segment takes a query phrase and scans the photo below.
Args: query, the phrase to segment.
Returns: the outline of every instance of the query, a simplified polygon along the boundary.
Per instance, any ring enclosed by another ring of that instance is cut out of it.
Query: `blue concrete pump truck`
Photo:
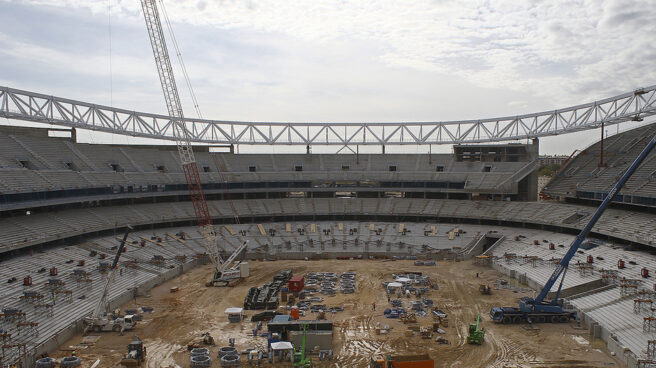
[[[656,145],[656,137],[655,135],[618,181],[592,216],[589,221],[572,243],[569,249],[556,268],[536,298],[524,297],[520,302],[519,308],[511,307],[496,307],[491,309],[490,316],[494,322],[507,324],[525,321],[532,323],[558,322],[564,323],[575,317],[577,312],[563,309],[559,302],[559,296],[569,263],[595,224],[613,199]],[[558,289],[553,300],[546,302],[545,298],[562,274]]]

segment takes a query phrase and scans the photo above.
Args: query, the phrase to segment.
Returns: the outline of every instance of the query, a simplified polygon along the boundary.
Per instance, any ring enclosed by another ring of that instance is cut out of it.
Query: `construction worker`
[[[73,350],[72,355],[72,357],[76,357],[76,350]]]
[[[376,309],[376,303],[374,302],[372,302],[372,307],[374,312]]]

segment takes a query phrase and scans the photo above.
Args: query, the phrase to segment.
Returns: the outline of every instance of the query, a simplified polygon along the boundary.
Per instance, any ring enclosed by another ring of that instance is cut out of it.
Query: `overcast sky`
[[[600,99],[656,83],[656,0],[474,1],[334,1],[164,0],[204,117],[223,120],[312,121],[432,121],[494,117],[556,109]],[[139,0],[0,0],[0,85],[146,112],[166,113]],[[590,131],[541,140],[541,153],[568,153],[597,141],[600,131]],[[120,143],[137,142],[132,138],[93,134],[91,141]],[[187,115],[195,115],[178,68],[177,77]],[[405,147],[402,151],[422,151]],[[2,124],[17,124],[2,119]]]

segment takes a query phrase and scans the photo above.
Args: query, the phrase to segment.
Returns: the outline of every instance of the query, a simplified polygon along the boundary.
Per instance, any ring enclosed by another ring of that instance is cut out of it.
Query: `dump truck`
[[[376,354],[371,357],[370,368],[434,368],[435,366],[434,360],[427,354],[413,355],[395,355],[397,356],[388,355],[384,356],[380,354]]]

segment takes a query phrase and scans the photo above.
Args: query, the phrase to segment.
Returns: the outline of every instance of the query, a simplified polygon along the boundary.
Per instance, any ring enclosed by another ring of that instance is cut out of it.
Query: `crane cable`
[[[176,39],[164,4],[163,0],[159,0],[167,29],[169,33],[171,40],[175,50],[175,53],[180,64],[186,84],[192,99],[195,110],[199,118],[203,119],[202,113],[201,113],[197,99],[188,74]]]

